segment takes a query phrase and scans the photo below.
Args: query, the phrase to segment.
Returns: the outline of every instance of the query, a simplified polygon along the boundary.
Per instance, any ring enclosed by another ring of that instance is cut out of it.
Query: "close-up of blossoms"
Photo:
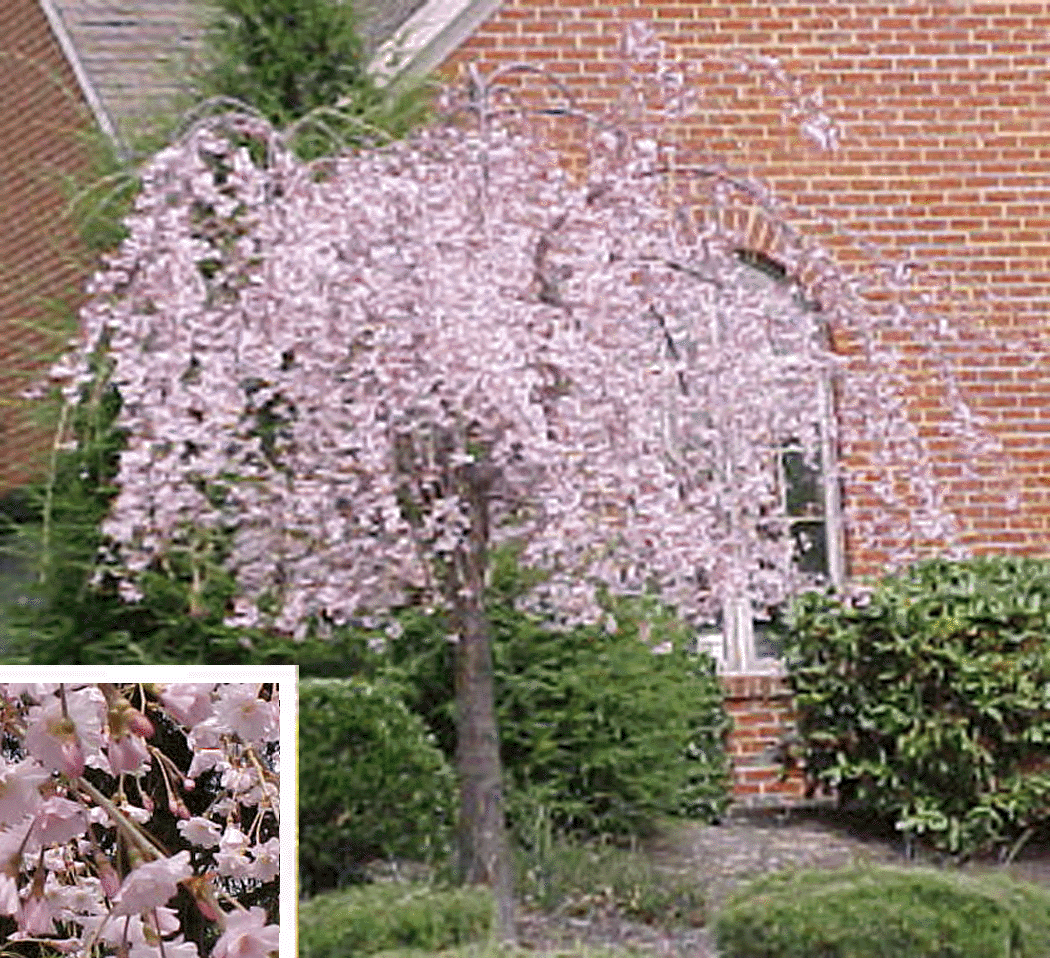
[[[279,879],[279,699],[277,683],[124,684],[102,683],[0,683],[3,747],[0,751],[0,937],[6,941],[5,955],[146,958],[265,958],[277,954]]]

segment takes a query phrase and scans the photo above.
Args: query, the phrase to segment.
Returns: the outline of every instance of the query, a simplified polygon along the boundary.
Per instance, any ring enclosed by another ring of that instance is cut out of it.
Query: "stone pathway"
[[[725,823],[713,826],[684,823],[644,849],[657,865],[674,874],[688,876],[706,888],[710,910],[716,911],[735,887],[759,875],[790,867],[841,868],[855,863],[939,864],[937,856],[919,852],[909,860],[903,841],[896,835],[828,809],[790,813],[760,813],[728,819]],[[718,958],[709,929],[687,928],[665,931],[622,919],[613,913],[578,919],[527,913],[521,917],[520,932],[523,943],[541,950],[582,943],[595,947],[621,947],[670,958]],[[1009,874],[1050,887],[1050,841],[1027,845],[1015,863],[1005,869]],[[993,861],[981,861],[964,866],[971,870],[1002,868]]]

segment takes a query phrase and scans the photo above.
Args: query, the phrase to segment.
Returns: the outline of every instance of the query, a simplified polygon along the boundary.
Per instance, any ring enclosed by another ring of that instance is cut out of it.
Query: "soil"
[[[961,867],[970,871],[997,870],[1050,887],[1050,835],[1029,840],[1010,865],[1002,865],[994,858],[983,858],[958,866],[931,852],[906,847],[898,834],[848,814],[828,809],[810,809],[737,815],[718,825],[680,823],[648,844],[642,851],[659,867],[677,875],[692,876],[707,892],[708,916],[714,914],[734,887],[755,876],[789,867],[839,868],[858,863]],[[650,954],[696,958],[718,958],[708,927],[685,927],[671,930],[659,929],[628,920],[610,909],[582,917],[524,911],[519,917],[519,943],[524,946],[545,951],[583,944],[594,948],[617,947]]]

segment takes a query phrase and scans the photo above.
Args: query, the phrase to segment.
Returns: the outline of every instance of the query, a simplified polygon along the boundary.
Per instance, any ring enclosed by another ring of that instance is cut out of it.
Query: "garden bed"
[[[734,888],[754,877],[787,868],[840,868],[856,863],[878,863],[952,866],[920,847],[910,857],[900,835],[836,810],[818,809],[752,812],[729,817],[724,823],[712,826],[680,822],[641,851],[660,867],[683,877],[689,876],[706,889],[709,914],[714,912]],[[717,958],[707,927],[655,927],[628,919],[597,901],[589,913],[523,911],[518,922],[521,944],[540,951],[578,944],[634,950],[652,954],[698,958]],[[1050,841],[1044,836],[1033,838],[1009,866],[1001,866],[993,859],[974,860],[961,867],[969,871],[1000,869],[1015,877],[1050,887]]]

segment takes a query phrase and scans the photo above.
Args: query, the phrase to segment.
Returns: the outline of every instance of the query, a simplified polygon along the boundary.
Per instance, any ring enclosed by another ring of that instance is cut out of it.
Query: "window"
[[[801,398],[805,416],[812,424],[808,454],[803,443],[787,438],[768,452],[770,475],[783,517],[778,527],[795,543],[794,564],[799,571],[815,579],[841,585],[845,576],[838,483],[832,479],[835,435],[831,383],[825,375],[815,373],[809,380],[795,379],[789,385]],[[728,595],[717,623],[697,636],[698,646],[712,653],[718,661],[720,671],[734,673],[778,672],[778,648],[769,623],[776,608],[756,609],[747,594]],[[738,254],[742,267],[738,278],[768,298],[778,314],[767,323],[770,351],[784,357],[800,347],[799,331],[812,329],[816,305],[805,300],[780,265],[761,254],[741,250]]]

